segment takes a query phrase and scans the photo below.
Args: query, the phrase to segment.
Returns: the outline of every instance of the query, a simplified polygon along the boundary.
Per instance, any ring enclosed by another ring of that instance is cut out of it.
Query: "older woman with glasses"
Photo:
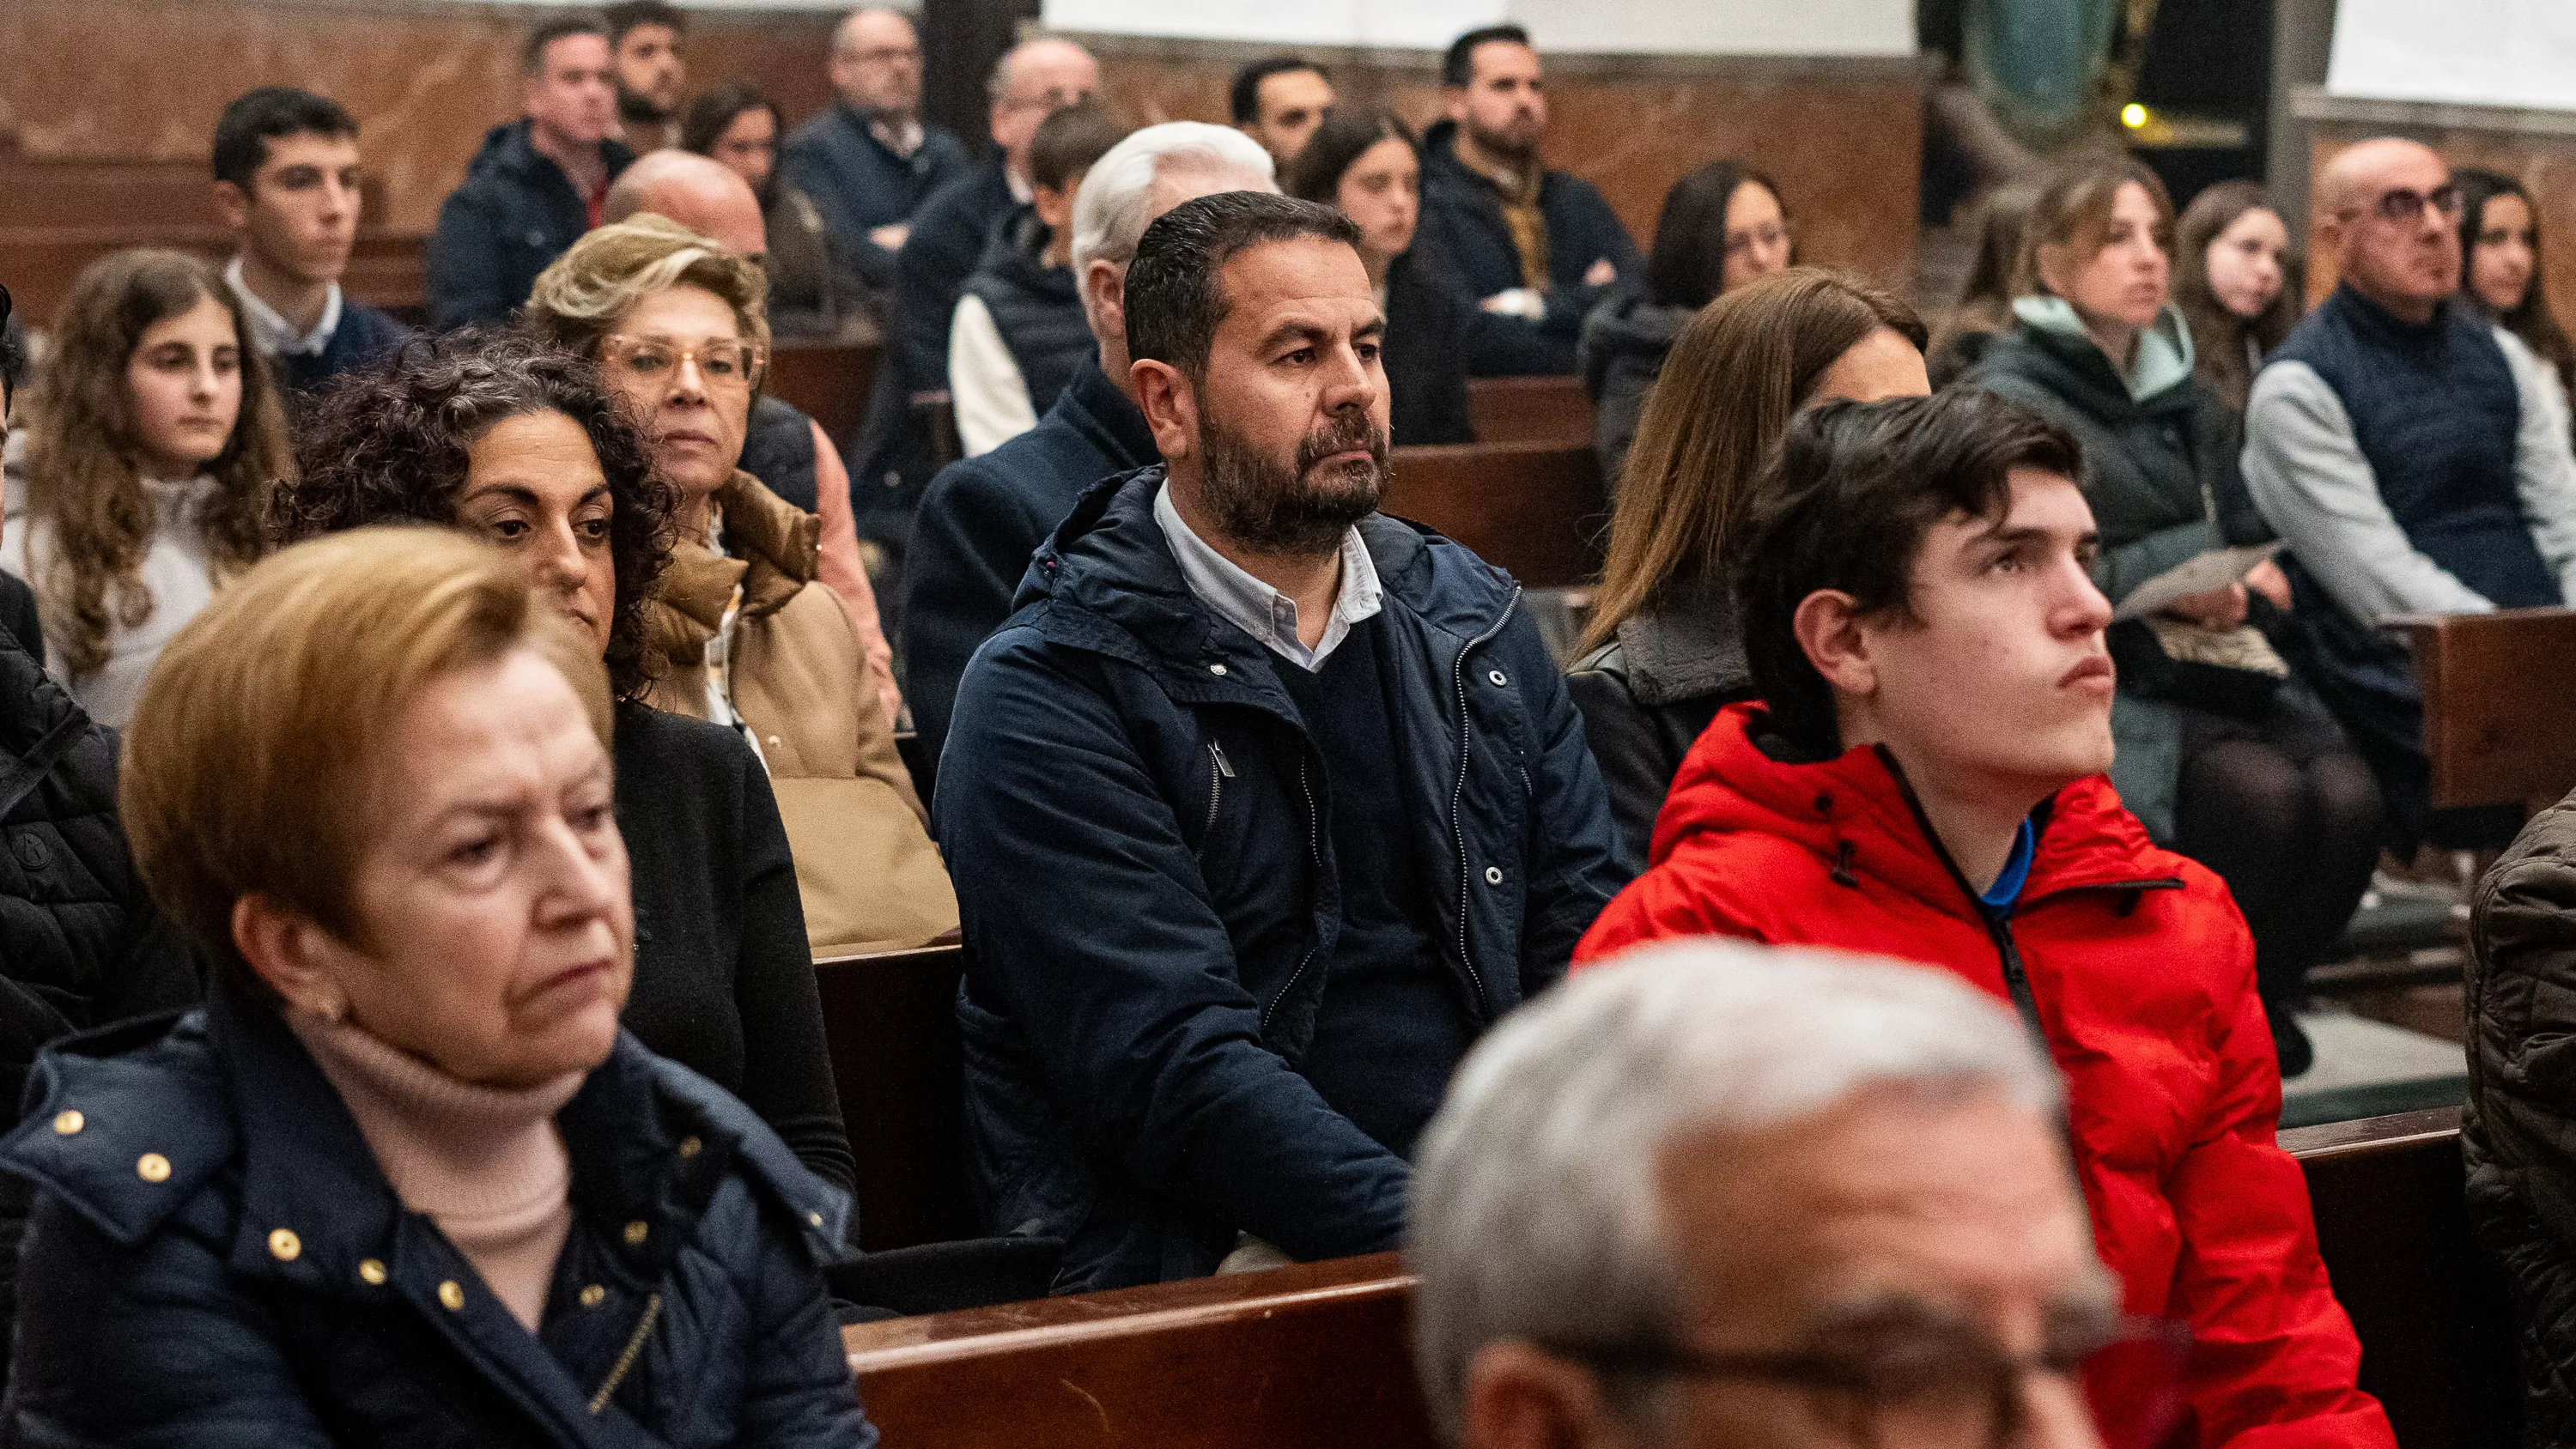
[[[443,529],[356,530],[289,550],[244,574],[160,653],[127,734],[121,800],[146,884],[218,975],[207,1007],[47,1050],[34,1075],[39,1110],[0,1144],[0,1167],[34,1184],[12,1381],[0,1422],[5,1442],[299,1446],[414,1443],[867,1449],[871,1444],[819,1271],[838,1251],[849,1206],[738,1101],[619,1030],[638,935],[613,791],[610,687],[595,643],[562,619],[518,561]]]
[[[591,232],[539,277],[526,312],[529,327],[592,361],[646,427],[658,471],[679,494],[674,558],[646,612],[651,645],[664,667],[647,697],[654,706],[737,729],[767,765],[788,829],[810,938],[817,952],[920,946],[956,928],[957,905],[847,614],[816,577],[820,520],[783,501],[738,466],[753,400],[766,365],[765,283],[758,265],[660,216],[645,215]]]

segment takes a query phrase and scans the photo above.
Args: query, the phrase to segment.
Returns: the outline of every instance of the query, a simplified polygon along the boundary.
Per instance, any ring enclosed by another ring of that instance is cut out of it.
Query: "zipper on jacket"
[[[1470,949],[1469,917],[1472,871],[1463,837],[1461,814],[1464,786],[1467,781],[1472,737],[1464,679],[1468,656],[1474,649],[1496,637],[1508,622],[1523,591],[1516,583],[1505,608],[1490,628],[1464,645],[1453,663],[1453,689],[1458,713],[1459,766],[1450,809],[1450,822],[1459,871],[1458,942],[1461,963],[1467,972],[1479,1009],[1490,1012],[1490,1003]]]
[[[1311,787],[1305,750],[1301,748],[1299,758],[1298,781],[1306,806],[1306,820],[1310,858],[1319,890],[1322,877],[1318,815]],[[1278,1006],[1294,989],[1316,948],[1310,945],[1297,963],[1290,976],[1262,1013],[1261,1026],[1265,1034]],[[1222,767],[1222,754],[1217,757]]]
[[[1217,822],[1222,795],[1223,780],[1234,777],[1234,773],[1218,742],[1210,740],[1208,746],[1212,759],[1211,795],[1200,848],[1202,854]]]

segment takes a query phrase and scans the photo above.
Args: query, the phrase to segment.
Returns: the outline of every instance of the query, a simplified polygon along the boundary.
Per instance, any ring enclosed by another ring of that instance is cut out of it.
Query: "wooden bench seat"
[[[2503,610],[2492,614],[2402,618],[2388,622],[2410,642],[2423,701],[2424,746],[2431,765],[2432,803],[2437,807],[2552,804],[2576,786],[2576,693],[2566,686],[2567,671],[2576,664],[2576,609]]]
[[[1395,449],[1381,511],[1433,527],[1532,588],[1571,588],[1591,583],[1598,574],[1607,508],[1597,459],[1588,438],[1579,443],[1495,443]]]
[[[1393,1254],[856,1326],[843,1331],[864,1402],[889,1443],[980,1449],[1042,1444],[1054,1449],[1306,1449],[1426,1449],[1435,1444],[1414,1376],[1405,1316],[1413,1281]],[[2462,1202],[2457,1109],[2296,1129],[2281,1138],[2306,1169],[2324,1261],[2363,1344],[2362,1386],[2380,1397],[2407,1449],[2512,1445],[2518,1419],[2513,1347],[2500,1281],[2471,1243]]]

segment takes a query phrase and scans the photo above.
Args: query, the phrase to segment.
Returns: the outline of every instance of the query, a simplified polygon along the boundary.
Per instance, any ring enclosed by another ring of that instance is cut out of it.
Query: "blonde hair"
[[[231,919],[236,901],[256,893],[295,909],[344,939],[357,939],[349,885],[369,829],[361,779],[409,700],[439,679],[531,648],[551,662],[583,701],[591,728],[605,747],[611,740],[611,707],[606,671],[595,646],[537,598],[526,571],[499,551],[450,528],[367,527],[298,544],[249,569],[176,635],[156,660],[122,742],[119,806],[137,868],[155,901],[207,956],[259,989],[231,940]]]
[[[31,427],[26,464],[28,519],[50,530],[50,556],[33,577],[48,633],[72,677],[92,673],[106,663],[114,630],[141,626],[157,606],[140,574],[155,533],[180,521],[160,516],[143,480],[142,448],[127,378],[131,358],[148,328],[213,298],[229,315],[240,366],[240,408],[224,449],[203,470],[217,485],[201,516],[212,576],[219,582],[249,565],[265,550],[274,495],[294,475],[289,439],[275,383],[255,346],[242,308],[229,287],[203,260],[173,250],[144,248],[112,253],[82,270],[58,319],[56,344],[26,401]]]
[[[601,340],[616,330],[622,318],[648,296],[683,284],[702,288],[725,302],[733,311],[744,341],[766,354],[771,338],[766,312],[767,279],[762,265],[658,214],[643,213],[589,232],[538,276],[525,310],[527,324],[552,343],[596,361]]]

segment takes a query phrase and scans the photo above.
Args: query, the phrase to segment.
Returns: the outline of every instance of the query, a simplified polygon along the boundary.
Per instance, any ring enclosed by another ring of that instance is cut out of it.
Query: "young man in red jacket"
[[[2037,415],[1985,392],[1959,390],[1929,398],[1829,406],[1801,417],[1755,497],[1733,553],[1748,659],[1765,703],[1730,706],[1692,748],[1657,824],[1647,873],[1614,900],[1580,944],[1576,967],[1648,938],[1710,934],[1841,947],[1940,965],[2014,1004],[2067,1077],[2070,1145],[2104,1260],[2124,1279],[2128,1312],[2187,1321],[2196,1340],[2188,1389],[2193,1443],[2215,1449],[2393,1445],[2382,1409],[2354,1386],[2360,1350],[2320,1263],[2301,1169],[2275,1144],[2280,1079],[2252,972],[2252,938],[2223,884],[2203,866],[2154,846],[2101,775],[2112,759],[2109,606],[2088,575],[2097,543],[2074,441]],[[2115,1443],[2123,1414],[2114,1396],[2104,1410]]]

